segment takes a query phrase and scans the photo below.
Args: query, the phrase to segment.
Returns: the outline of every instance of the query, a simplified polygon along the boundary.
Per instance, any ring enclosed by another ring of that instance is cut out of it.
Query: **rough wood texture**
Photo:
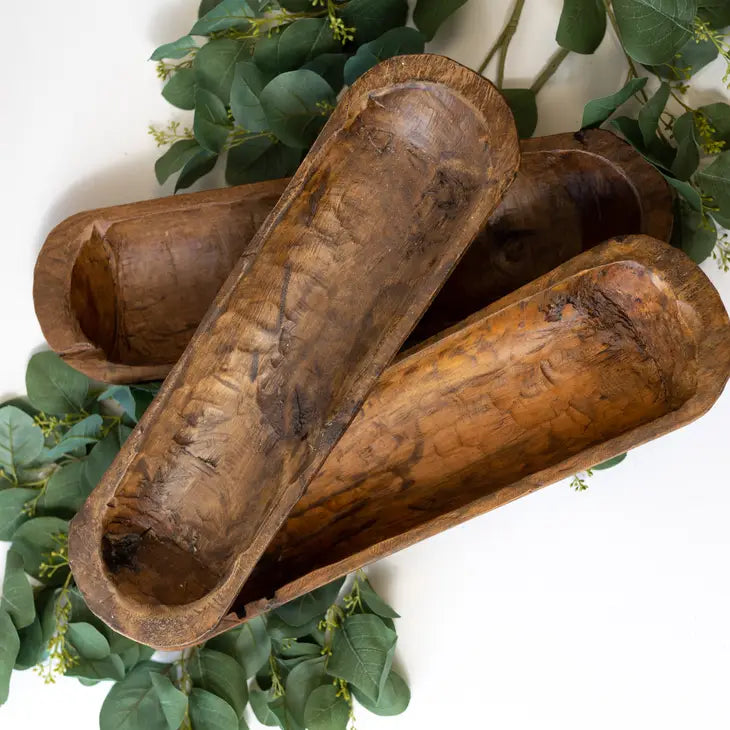
[[[423,539],[685,425],[705,413],[718,398],[730,374],[730,322],[717,292],[701,270],[680,251],[645,236],[629,236],[592,249],[481,311],[404,356],[386,370],[359,413],[274,538],[234,604],[234,608],[212,635]]]
[[[38,259],[35,280],[35,305],[46,340],[73,366],[98,379],[109,382],[133,382],[164,377],[179,358],[223,282],[280,196],[289,181],[282,180],[106,208],[75,216],[61,223],[50,235]],[[522,141],[521,171],[489,222],[463,258],[408,341],[410,346],[548,271],[578,253],[618,234],[641,233],[669,241],[672,222],[672,196],[662,176],[630,147],[608,131],[593,130]]]
[[[179,645],[195,641],[223,618],[258,559],[464,251],[485,224],[517,172],[519,151],[512,115],[504,100],[489,82],[445,57],[412,55],[389,60],[366,74],[348,91],[278,203],[231,274],[157,398],[70,527],[69,552],[75,578],[90,607],[121,632],[153,645]]]

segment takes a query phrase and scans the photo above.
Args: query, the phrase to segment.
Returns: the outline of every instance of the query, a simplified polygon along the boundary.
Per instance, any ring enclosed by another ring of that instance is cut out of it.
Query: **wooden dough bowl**
[[[487,80],[446,58],[421,55],[392,58],[363,75],[345,94],[294,177],[236,265],[153,402],[111,466],[70,526],[69,557],[76,581],[90,608],[121,632],[157,647],[195,643],[222,620],[268,545],[470,243],[482,229],[518,173],[519,147],[513,117],[504,99]]]
[[[280,180],[113,207],[76,215],[61,223],[49,236],[37,262],[34,296],[41,327],[50,346],[75,367],[100,380],[120,383],[163,378],[181,355],[222,284],[281,195],[289,180]],[[641,233],[669,241],[672,223],[672,198],[664,178],[628,145],[608,131],[591,130],[522,141],[521,170],[505,197],[406,343],[411,346],[554,268],[571,257],[615,235]]]

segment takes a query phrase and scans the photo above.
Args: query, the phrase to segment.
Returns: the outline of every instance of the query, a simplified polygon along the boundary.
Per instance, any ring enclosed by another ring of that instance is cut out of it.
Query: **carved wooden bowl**
[[[50,235],[37,261],[34,290],[36,309],[46,339],[71,365],[98,379],[110,382],[132,382],[163,378],[179,358],[223,282],[283,192],[287,179],[118,206],[79,214],[61,223]],[[408,340],[413,345],[546,272],[575,255],[615,235],[641,233],[669,241],[672,223],[672,198],[664,178],[628,145],[608,131],[592,130],[523,141],[521,170],[496,212],[474,242]]]

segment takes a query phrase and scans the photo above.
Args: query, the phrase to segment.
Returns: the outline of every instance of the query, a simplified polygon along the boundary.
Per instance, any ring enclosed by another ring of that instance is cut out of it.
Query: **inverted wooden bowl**
[[[193,643],[221,621],[265,549],[463,253],[488,220],[517,173],[520,151],[511,111],[502,97],[488,81],[450,60],[435,56],[404,56],[379,64],[348,90],[289,185],[237,264],[156,398],[110,468],[70,526],[69,555],[75,578],[91,609],[123,633],[159,647]]]
[[[106,208],[72,216],[53,230],[39,255],[35,276],[34,303],[46,340],[70,364],[95,378],[109,382],[132,382],[163,378],[179,358],[226,277],[280,197],[289,180],[280,180]],[[641,233],[669,241],[672,224],[672,196],[664,178],[628,145],[608,131],[591,130],[522,141],[522,169],[500,205],[409,338],[407,345],[413,345],[534,279],[581,252],[615,235]]]

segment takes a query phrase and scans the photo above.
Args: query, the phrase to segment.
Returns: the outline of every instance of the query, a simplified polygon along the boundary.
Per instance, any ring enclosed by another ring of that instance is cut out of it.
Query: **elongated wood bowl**
[[[359,413],[270,544],[234,603],[234,607],[211,636],[419,541],[685,425],[705,413],[722,392],[730,374],[730,322],[719,295],[701,270],[677,249],[641,235],[613,240],[582,254],[482,310],[400,358],[386,370]]]
[[[46,340],[72,365],[95,378],[110,382],[133,382],[164,377],[179,358],[223,282],[279,198],[289,180],[280,180],[106,208],[70,217],[52,231],[39,256],[35,275],[34,302]],[[640,232],[662,240],[669,240],[672,224],[672,198],[664,178],[629,146],[608,131],[593,130],[522,141],[522,169],[504,199],[409,338],[409,347],[543,274],[573,256],[613,236]]]
[[[402,56],[382,63],[360,78],[346,93],[294,177],[240,259],[154,401],[99,484],[70,525],[69,556],[77,584],[91,609],[123,633],[159,647],[195,643],[224,617],[262,553],[470,243],[483,228],[518,171],[519,151],[514,121],[505,100],[487,80],[448,59],[435,56]]]

